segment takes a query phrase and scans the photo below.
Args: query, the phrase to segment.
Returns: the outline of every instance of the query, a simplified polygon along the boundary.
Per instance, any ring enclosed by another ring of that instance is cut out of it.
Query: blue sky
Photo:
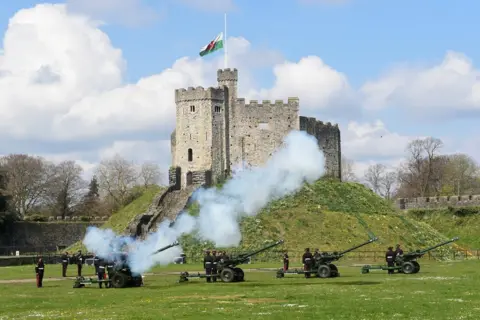
[[[284,60],[295,62],[309,55],[320,57],[324,64],[345,75],[352,90],[359,91],[367,81],[381,82],[393,68],[408,70],[411,79],[423,80],[412,73],[441,64],[448,50],[462,53],[471,60],[472,75],[476,74],[476,63],[480,58],[480,50],[477,43],[478,17],[480,2],[470,1],[413,1],[347,0],[343,1],[299,0],[268,0],[262,1],[244,0],[234,2],[235,9],[228,10],[228,36],[246,38],[256,50],[268,50],[278,52]],[[157,19],[141,24],[124,23],[126,14],[118,7],[108,7],[108,14],[87,9],[83,13],[106,20],[107,24],[99,28],[108,35],[114,47],[121,49],[128,67],[122,83],[133,83],[144,77],[159,74],[180,58],[186,56],[196,59],[200,48],[223,30],[223,9],[229,1],[210,0],[221,5],[202,9],[192,4],[193,0],[138,1],[125,0],[151,15],[155,15]],[[469,103],[467,108],[460,112],[462,92],[468,92],[476,82],[466,83],[452,94],[452,98],[444,99],[446,105],[439,105],[438,110],[448,110],[442,117],[436,118],[427,116],[437,114],[436,101],[425,100],[421,94],[433,96],[447,94],[444,86],[427,85],[418,87],[423,93],[416,92],[398,87],[397,97],[384,106],[367,112],[357,119],[348,119],[329,112],[327,106],[314,114],[320,117],[325,110],[325,117],[341,124],[343,129],[350,122],[370,123],[379,120],[383,122],[390,133],[402,136],[433,136],[445,137],[451,151],[471,152],[475,157],[480,157],[475,148],[480,103]],[[31,8],[42,2],[22,0],[0,2],[0,27],[2,34],[6,32],[9,20],[20,9]],[[275,76],[272,72],[273,65],[251,69],[251,73],[255,77],[257,89],[274,87]],[[372,161],[383,158],[393,160],[399,154],[391,155],[377,150],[370,155],[364,152],[352,152],[361,161]],[[352,108],[363,108],[365,103],[355,99],[349,101]],[[427,106],[423,115],[412,114],[423,102]],[[353,136],[349,147],[365,148],[364,142],[355,142]],[[30,140],[24,139],[21,144],[27,151]],[[371,143],[375,144],[378,137],[370,137]],[[97,4],[105,1],[107,7],[111,1],[97,0]],[[217,59],[220,53],[205,60]],[[87,161],[96,161],[91,156]],[[466,142],[474,136],[473,142]],[[433,88],[428,93],[425,88]]]

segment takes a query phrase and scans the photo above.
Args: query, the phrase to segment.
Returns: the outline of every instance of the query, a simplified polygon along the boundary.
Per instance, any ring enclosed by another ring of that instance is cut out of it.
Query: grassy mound
[[[413,219],[427,223],[440,232],[450,237],[459,236],[460,238],[458,242],[459,245],[470,249],[480,249],[480,238],[478,237],[480,226],[480,207],[466,207],[464,208],[427,209],[412,209],[407,212],[407,216]]]
[[[389,203],[362,185],[354,183],[319,180],[313,184],[304,186],[297,194],[273,202],[255,217],[242,218],[241,225],[243,239],[240,247],[229,251],[250,250],[263,246],[265,242],[269,242],[281,239],[285,240],[285,244],[265,254],[265,259],[270,254],[272,259],[278,259],[278,250],[288,249],[292,258],[299,260],[305,247],[318,248],[323,251],[338,251],[347,249],[368,240],[369,236],[375,236],[380,237],[378,241],[357,250],[350,255],[361,255],[357,252],[374,251],[385,252],[389,246],[400,242],[406,250],[413,250],[429,246],[447,239],[443,235],[427,224],[399,215]],[[184,248],[188,256],[196,256],[200,257],[201,249],[213,245],[209,243],[200,243],[189,236],[183,238]],[[451,248],[446,246],[434,251],[438,254],[450,253]],[[194,207],[190,213],[195,214],[199,207]]]
[[[137,215],[147,211],[153,200],[158,193],[164,189],[158,186],[157,186],[150,186],[142,192],[142,195],[112,215],[100,228],[107,229],[111,229],[118,233],[122,233],[128,225],[132,219],[136,217]],[[87,251],[83,245],[80,241],[69,247],[66,251],[76,251],[81,250],[85,252]]]

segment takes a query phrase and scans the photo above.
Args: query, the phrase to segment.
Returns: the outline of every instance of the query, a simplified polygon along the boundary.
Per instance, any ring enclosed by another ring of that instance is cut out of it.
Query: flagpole
[[[227,15],[225,12],[224,17],[224,67],[226,70],[227,66]]]

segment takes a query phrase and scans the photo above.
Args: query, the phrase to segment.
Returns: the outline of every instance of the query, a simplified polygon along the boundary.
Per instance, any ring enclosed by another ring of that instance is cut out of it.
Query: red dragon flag
[[[202,48],[199,54],[202,57],[213,52],[223,48],[223,32],[221,32],[216,38],[207,45]]]

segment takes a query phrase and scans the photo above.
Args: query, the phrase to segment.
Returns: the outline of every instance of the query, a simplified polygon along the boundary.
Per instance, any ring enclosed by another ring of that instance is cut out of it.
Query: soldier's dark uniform
[[[99,270],[99,266],[100,258],[98,256],[94,255],[93,262],[95,269],[95,275],[97,275]]]
[[[212,253],[213,262],[212,263],[212,268],[213,282],[216,282],[217,280],[217,274],[218,270],[217,268],[218,264],[220,261],[221,257],[219,256],[217,256],[217,254],[216,250],[213,250]]]
[[[65,277],[66,277],[66,273],[68,265],[68,252],[66,252],[61,256],[62,264],[62,276]]]
[[[99,281],[105,280],[105,270],[106,264],[104,260],[105,259],[98,259],[98,270],[97,274],[99,282],[99,288],[103,288],[102,287],[103,282],[101,282]],[[107,288],[107,285],[105,285],[105,288]]]
[[[45,269],[44,264],[42,259],[41,257],[38,261],[38,262],[35,267],[36,278],[37,288],[39,288],[43,287],[44,267]]]
[[[204,268],[207,276],[206,279],[207,282],[211,282],[211,278],[213,263],[213,257],[210,255],[210,251],[208,249],[204,258]]]
[[[80,249],[77,255],[77,271],[78,277],[81,277],[82,273],[83,261],[84,258],[81,252],[81,250]]]
[[[313,257],[314,259],[318,259],[320,257],[320,253],[318,248],[316,248],[314,252]]]
[[[393,247],[389,247],[387,252],[386,253],[385,257],[386,261],[388,267],[394,267],[395,265],[395,252],[393,251]],[[389,268],[388,273],[389,274],[393,274],[394,272],[394,270],[390,270]]]
[[[284,268],[283,266],[284,271],[288,271],[289,267],[289,258],[288,253],[286,250],[283,255],[283,260]]]
[[[305,276],[305,278],[310,278],[310,272],[312,268],[313,262],[313,256],[309,248],[306,248],[305,252],[302,258],[302,262],[304,266]]]
[[[109,259],[107,263],[106,269],[107,268],[108,279],[111,280],[112,276],[113,278],[114,270],[114,263],[113,259]],[[105,285],[109,288],[112,287],[111,282],[109,282]]]

